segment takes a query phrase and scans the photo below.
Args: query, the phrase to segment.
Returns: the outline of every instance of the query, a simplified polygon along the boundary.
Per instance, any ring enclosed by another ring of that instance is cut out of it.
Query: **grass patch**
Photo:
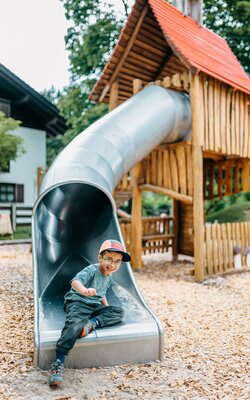
[[[250,221],[250,202],[246,201],[235,205],[229,206],[221,210],[215,212],[209,213],[206,217],[206,221],[211,223],[217,221],[218,223],[237,222],[246,222]]]
[[[13,240],[24,239],[30,239],[31,237],[31,226],[17,226],[17,228],[15,232],[11,235],[0,236],[0,239],[1,241],[6,240],[10,240],[15,239]]]

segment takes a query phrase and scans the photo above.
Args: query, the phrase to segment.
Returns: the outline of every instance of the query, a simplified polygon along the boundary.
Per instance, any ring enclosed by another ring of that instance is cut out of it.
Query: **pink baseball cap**
[[[130,256],[126,251],[125,247],[119,241],[115,240],[105,240],[107,241],[103,242],[99,251],[99,253],[102,253],[104,251],[111,251],[121,253],[123,257],[122,260],[123,261],[127,262],[131,260],[131,258]]]

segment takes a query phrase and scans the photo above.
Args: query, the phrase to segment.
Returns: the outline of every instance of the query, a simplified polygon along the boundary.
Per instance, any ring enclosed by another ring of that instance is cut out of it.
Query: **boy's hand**
[[[82,295],[87,296],[93,296],[97,295],[96,290],[97,289],[92,288],[88,288],[84,286],[81,282],[77,280],[73,280],[71,284],[72,288]]]
[[[84,295],[89,296],[94,296],[98,293],[96,293],[96,289],[92,288],[87,288],[89,289],[86,288]]]

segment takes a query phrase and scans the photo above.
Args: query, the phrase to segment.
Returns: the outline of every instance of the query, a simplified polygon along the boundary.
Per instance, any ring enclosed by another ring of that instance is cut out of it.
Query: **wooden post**
[[[138,79],[134,79],[133,82],[133,94],[137,94],[141,89],[142,91],[142,80]]]
[[[42,167],[38,167],[37,170],[37,192],[39,196],[41,184],[44,174],[43,168]]]
[[[115,108],[117,107],[118,103],[119,85],[117,79],[111,86],[110,92],[109,107],[109,111],[111,111]]]
[[[249,160],[247,159],[243,159],[242,162],[242,190],[244,191],[248,191],[250,187],[249,182],[250,184],[249,175]]]
[[[173,200],[173,233],[175,236],[172,243],[172,248],[173,260],[177,260],[178,252],[178,246],[179,228],[179,202],[175,200]]]
[[[131,244],[130,248],[131,260],[131,264],[133,268],[138,269],[142,267],[142,213],[142,191],[139,186],[141,182],[140,181],[141,176],[142,172],[142,163],[139,163],[133,167],[131,171],[132,185],[132,212],[131,235]],[[138,79],[133,79],[133,93],[136,94],[141,90],[142,86],[142,81]]]
[[[142,267],[141,256],[142,258],[142,197],[142,192],[139,187],[142,170],[142,164],[138,163],[131,171],[132,183],[133,190],[132,191],[133,196],[132,197],[132,214],[131,237],[131,244],[130,248],[131,260],[131,264],[133,268],[137,269]]]
[[[204,224],[203,201],[203,164],[202,145],[201,147],[203,133],[201,130],[202,123],[201,118],[203,117],[200,112],[201,95],[199,75],[197,74],[191,76],[191,99],[192,121],[192,154],[193,176],[193,209],[194,231],[194,263],[195,279],[199,282],[204,279]],[[212,114],[209,118],[213,118]]]
[[[14,233],[16,230],[16,217],[17,219],[16,210],[16,204],[12,203],[11,206],[11,219],[12,229]]]

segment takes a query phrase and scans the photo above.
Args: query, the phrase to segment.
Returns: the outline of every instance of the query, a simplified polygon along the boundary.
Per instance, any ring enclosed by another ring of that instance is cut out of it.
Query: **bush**
[[[244,195],[244,196],[246,200],[246,201],[250,201],[250,190],[249,192],[245,192]]]
[[[170,215],[170,212],[172,204],[172,200],[167,196],[156,193],[148,192],[143,192],[142,199],[142,212],[144,216],[158,216],[163,213]]]
[[[236,205],[230,206],[221,210],[207,214],[206,219],[207,222],[213,222],[217,221],[218,223],[235,222],[241,222],[248,221],[250,218],[249,219],[248,214],[246,211],[250,209],[250,205],[249,201],[244,203],[239,204],[241,205]]]

